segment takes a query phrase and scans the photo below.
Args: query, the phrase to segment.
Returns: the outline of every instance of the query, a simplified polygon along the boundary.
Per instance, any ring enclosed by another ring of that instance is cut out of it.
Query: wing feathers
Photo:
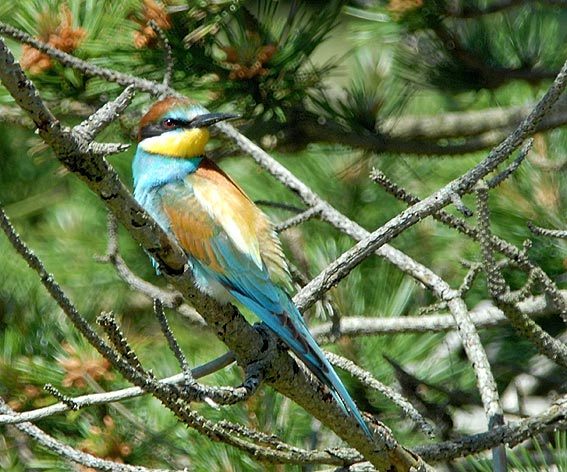
[[[268,219],[248,198],[239,187],[210,160],[204,159],[196,172],[187,176],[186,181],[168,185],[159,190],[164,210],[169,218],[171,229],[185,251],[198,262],[212,276],[226,276],[223,284],[232,284],[237,291],[251,291],[251,287],[257,286],[255,295],[258,301],[273,306],[278,303],[277,293],[271,293],[267,286],[272,284],[270,280],[285,285],[289,284],[290,277],[281,247]]]
[[[170,228],[187,254],[198,276],[202,279],[219,283],[238,300],[255,313],[279,336],[285,341],[298,356],[311,369],[318,379],[328,386],[333,396],[346,413],[354,416],[369,436],[370,432],[354,402],[337,375],[309,332],[301,315],[287,294],[277,283],[288,282],[290,278],[278,239],[267,218],[248,198],[237,185],[212,162],[204,159],[196,172],[188,175],[184,182],[171,183],[158,190],[164,210],[170,221]]]

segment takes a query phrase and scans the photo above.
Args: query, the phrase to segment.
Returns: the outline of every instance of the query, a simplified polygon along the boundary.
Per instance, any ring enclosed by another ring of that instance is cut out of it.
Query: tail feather
[[[278,314],[268,310],[253,300],[239,292],[230,290],[234,296],[262,319],[271,330],[284,341],[306,366],[311,370],[318,380],[327,386],[332,396],[347,416],[353,417],[360,425],[367,436],[372,438],[372,434],[357,406],[328,360],[310,333],[304,320],[294,303],[283,290],[278,289],[278,293],[282,310]]]

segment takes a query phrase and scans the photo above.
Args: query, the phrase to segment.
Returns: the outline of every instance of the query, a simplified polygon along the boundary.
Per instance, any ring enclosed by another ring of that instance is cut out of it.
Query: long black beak
[[[229,113],[207,113],[196,117],[188,123],[187,123],[186,127],[191,128],[201,128],[210,126],[218,122],[230,119],[238,118],[241,115]]]

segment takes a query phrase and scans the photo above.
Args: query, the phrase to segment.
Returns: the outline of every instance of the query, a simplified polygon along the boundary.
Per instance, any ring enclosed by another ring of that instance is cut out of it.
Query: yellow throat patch
[[[147,152],[154,154],[159,154],[172,157],[181,158],[190,158],[200,156],[204,154],[205,147],[209,139],[209,133],[207,129],[203,128],[195,128],[191,129],[186,129],[181,132],[167,133],[149,138],[144,139],[139,145]]]

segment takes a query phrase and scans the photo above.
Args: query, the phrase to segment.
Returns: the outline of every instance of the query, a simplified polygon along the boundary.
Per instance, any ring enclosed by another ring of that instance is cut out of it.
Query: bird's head
[[[226,113],[210,113],[204,108],[188,99],[168,98],[154,104],[141,121],[138,134],[138,146],[148,153],[180,158],[190,158],[203,155],[205,147],[209,139],[208,126],[221,121],[237,117],[238,115]]]

